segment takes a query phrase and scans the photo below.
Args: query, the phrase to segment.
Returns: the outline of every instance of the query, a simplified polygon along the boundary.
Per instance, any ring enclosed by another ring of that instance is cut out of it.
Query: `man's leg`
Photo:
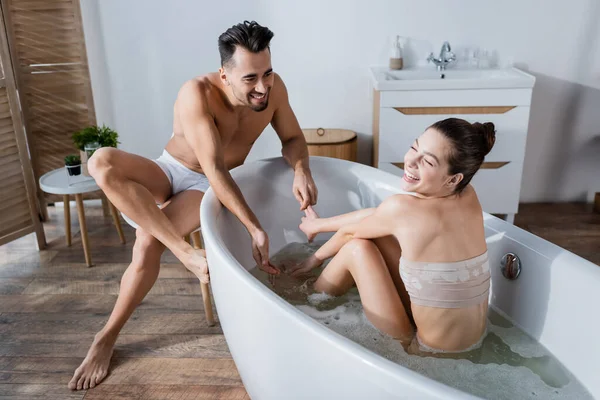
[[[202,275],[201,270],[206,261],[201,252],[194,250],[192,246],[183,239],[176,228],[167,217],[156,206],[156,200],[161,203],[165,201],[170,193],[170,186],[164,172],[153,162],[142,157],[124,152],[115,148],[106,147],[97,150],[88,162],[88,169],[108,198],[118,209],[134,221],[137,225],[164,244],[182,263],[200,279]]]
[[[112,313],[103,329],[96,336],[84,360],[69,383],[69,388],[78,390],[92,388],[96,386],[107,374],[115,342],[119,333],[135,309],[153,286],[158,276],[160,265],[160,258],[164,250],[165,246],[144,230],[138,229],[136,233],[136,240],[134,245],[132,261],[122,277],[119,295]],[[199,215],[199,208],[203,193],[199,191],[191,190],[175,195],[162,211],[172,224],[180,236],[186,235],[200,226]]]

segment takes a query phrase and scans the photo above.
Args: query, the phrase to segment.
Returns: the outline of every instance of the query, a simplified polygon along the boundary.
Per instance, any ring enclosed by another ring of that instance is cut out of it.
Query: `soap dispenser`
[[[392,70],[399,70],[403,68],[403,54],[402,47],[400,41],[400,36],[398,35],[393,42],[392,47],[390,53],[389,68]]]

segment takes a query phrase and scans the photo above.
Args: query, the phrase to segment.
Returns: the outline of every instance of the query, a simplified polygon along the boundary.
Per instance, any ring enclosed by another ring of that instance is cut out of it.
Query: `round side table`
[[[64,205],[65,228],[67,245],[71,245],[70,202],[70,195],[75,195],[79,221],[85,258],[87,266],[92,266],[88,235],[84,211],[82,194],[100,190],[100,188],[92,177],[82,176],[84,175],[69,176],[65,168],[60,168],[49,172],[40,177],[39,181],[40,187],[44,192],[52,194],[63,195]],[[109,206],[121,243],[125,244],[125,239],[116,207],[108,201]]]

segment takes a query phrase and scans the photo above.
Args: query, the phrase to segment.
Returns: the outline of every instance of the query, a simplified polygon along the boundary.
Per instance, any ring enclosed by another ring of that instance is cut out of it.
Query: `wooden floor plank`
[[[66,385],[48,384],[0,384],[0,400],[81,400],[85,397],[85,392],[75,392],[68,389]],[[107,400],[108,398],[102,400]]]
[[[22,290],[22,294],[32,295],[53,294],[107,294],[118,295],[120,286],[118,280],[107,277],[107,280],[77,280],[71,279],[65,280],[53,278],[35,278]],[[149,295],[201,295],[200,281],[194,277],[180,279],[158,279],[150,291]]]
[[[116,358],[111,365],[112,371],[106,379],[105,384],[158,384],[209,385],[242,386],[242,382],[232,359],[196,359],[182,358],[178,359],[164,358]]]
[[[29,277],[24,277],[20,278],[4,278],[0,279],[0,295],[14,295],[23,293],[27,286],[31,283],[33,279]]]
[[[80,313],[25,314],[15,313],[0,313],[0,334],[50,334],[54,335],[71,334],[95,334],[102,328],[108,319],[110,310],[106,310],[105,313],[84,315]],[[122,334],[131,334],[154,335],[167,334],[192,335],[215,334],[221,333],[220,326],[209,327],[202,313],[175,313],[147,311],[137,309],[123,328]]]
[[[101,385],[87,392],[84,399],[87,400],[129,400],[133,399],[138,400],[251,400],[244,389],[240,387],[222,386],[178,385],[123,385],[107,384]]]
[[[30,295],[68,294],[118,294],[119,290],[119,282],[113,280],[103,281],[81,280],[60,280],[53,278],[34,278],[23,292],[23,294]]]
[[[5,384],[36,384],[41,385],[54,384],[67,385],[72,376],[73,372],[81,362],[81,358],[62,358],[58,361],[56,358],[34,357],[0,357],[0,385]]]
[[[226,342],[222,334],[202,335],[120,335],[117,341],[115,351],[116,356],[125,358],[136,357],[140,358],[147,357],[178,358],[204,358],[208,359],[217,358],[231,358]],[[90,345],[94,339],[94,334],[64,334],[60,335],[42,334],[0,334],[0,357],[52,357],[56,358],[75,357],[84,358]]]
[[[30,276],[30,272],[43,266],[50,264],[58,252],[45,250],[40,252],[39,253],[34,246],[27,250],[13,251],[6,249],[0,250],[0,278],[5,277],[15,277]],[[18,275],[9,275],[8,272],[11,272]],[[21,275],[17,273],[21,271]],[[7,274],[4,275],[6,270]]]
[[[234,363],[231,359],[161,358],[112,358],[110,372],[104,383],[109,384],[150,384],[169,385],[173,384],[194,385],[243,386]],[[58,361],[54,358],[38,357],[0,357],[0,384],[62,384],[67,385],[74,371],[81,361],[81,358],[62,358]]]
[[[83,263],[67,263],[61,264],[53,262],[48,262],[41,266],[39,260],[32,257],[25,257],[33,261],[22,262],[20,261],[5,265],[0,264],[0,278],[10,278],[27,277],[64,279],[107,280],[114,280],[119,281],[129,265],[124,263],[101,264],[90,268]],[[190,272],[181,264],[161,264],[159,275],[159,279],[170,278],[192,278],[195,276]]]
[[[0,296],[0,313],[66,313],[64,312],[94,314],[105,313],[112,309],[117,299],[117,295],[105,295],[101,294],[89,295],[68,294],[56,295],[8,295]],[[204,312],[203,300],[198,296],[176,296],[156,295],[148,294],[136,310],[141,311],[149,311],[174,313],[187,312]]]
[[[125,263],[131,260],[131,248],[128,247],[116,248],[109,246],[102,246],[97,244],[90,238],[90,243],[94,244],[90,248],[90,252],[92,263],[96,266],[108,263],[121,262]],[[59,264],[78,263],[85,259],[84,256],[83,248],[80,243],[74,242],[72,247],[59,251],[57,255],[54,257],[53,262]]]

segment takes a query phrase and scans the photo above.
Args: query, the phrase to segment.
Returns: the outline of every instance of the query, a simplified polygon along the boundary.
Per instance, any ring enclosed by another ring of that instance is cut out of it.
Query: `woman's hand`
[[[300,263],[293,266],[288,270],[285,271],[292,276],[297,277],[308,273],[315,268],[319,267],[324,261],[318,259],[314,254]]]
[[[319,220],[319,217],[310,204],[305,211],[305,217],[301,217],[301,223],[299,227],[302,232],[306,234],[309,243],[313,241],[314,238],[319,232],[317,225]]]

